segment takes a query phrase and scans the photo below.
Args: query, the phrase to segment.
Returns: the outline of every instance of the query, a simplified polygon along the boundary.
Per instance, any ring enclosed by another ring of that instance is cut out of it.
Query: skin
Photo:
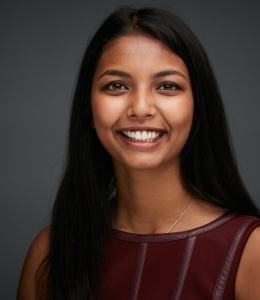
[[[193,100],[188,71],[180,58],[167,49],[159,42],[146,37],[132,36],[121,38],[113,43],[109,44],[101,57],[94,76],[92,90],[92,105],[94,124],[97,133],[102,143],[112,156],[115,168],[120,165],[125,169],[150,171],[169,164],[177,166],[179,161],[179,154],[187,139],[191,128],[193,112]],[[122,142],[121,135],[117,132],[123,128],[142,128],[146,126],[153,127],[166,131],[166,136],[160,146],[155,149],[135,149]],[[171,70],[179,73],[173,75],[156,77],[160,71]],[[111,74],[111,70],[118,70],[125,73],[130,77]],[[105,73],[110,70],[110,74]]]
[[[49,226],[40,232],[36,237],[30,247],[26,256],[20,278],[17,294],[17,300],[35,300],[44,299],[44,288],[40,293],[42,298],[39,297],[36,292],[37,271],[41,263],[47,254],[48,243],[50,231]],[[44,284],[44,280],[40,282],[40,286]]]
[[[180,174],[180,153],[188,138],[192,123],[194,105],[191,84],[188,71],[183,61],[174,53],[159,41],[147,36],[135,35],[137,36],[124,36],[108,44],[100,59],[93,79],[92,96],[93,125],[101,142],[107,150],[111,154],[117,183],[117,203],[115,213],[115,225],[117,229],[138,233],[163,233],[167,231],[189,204],[192,197],[183,187]],[[179,223],[174,227],[173,231],[185,230],[200,226],[220,216],[224,211],[204,204],[198,199],[194,199],[192,206]],[[122,136],[122,129],[141,129],[149,127],[158,129],[164,132],[158,145],[144,148],[139,148],[140,143],[126,143]]]
[[[93,126],[100,140],[112,157],[117,186],[117,197],[116,201],[114,227],[120,230],[136,233],[165,233],[186,208],[192,197],[183,187],[180,174],[180,153],[188,138],[192,122],[194,105],[190,79],[188,71],[183,61],[175,54],[159,41],[148,36],[140,35],[132,35],[120,37],[107,45],[98,63],[93,80],[91,101],[93,114]],[[259,300],[258,285],[260,274],[260,268],[255,268],[260,262],[258,251],[260,244],[260,228],[257,228],[250,236],[242,256],[237,275],[236,286],[236,300]],[[37,236],[28,252],[21,275],[17,299],[36,300],[36,272],[47,251],[49,232],[47,227]],[[193,199],[190,208],[177,225],[173,228],[172,232],[192,229],[207,224],[223,214],[224,210],[205,203],[199,199]],[[163,132],[162,137],[155,143],[142,144],[135,142],[129,142],[121,133],[123,129],[141,130],[151,128]],[[166,74],[161,72],[172,70]]]

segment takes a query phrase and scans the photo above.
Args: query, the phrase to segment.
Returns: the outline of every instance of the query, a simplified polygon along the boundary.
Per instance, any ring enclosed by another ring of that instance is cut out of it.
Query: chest
[[[238,252],[244,226],[230,226],[218,227],[213,231],[210,230],[200,234],[177,234],[135,237],[127,234],[124,238],[118,237],[116,231],[114,237],[110,238],[106,260],[106,265],[99,290],[95,299],[103,299],[110,300],[114,299],[127,300],[165,300],[190,299],[194,300],[201,299],[205,300],[209,299],[218,300],[223,299],[230,300],[235,299],[235,277],[240,255]]]

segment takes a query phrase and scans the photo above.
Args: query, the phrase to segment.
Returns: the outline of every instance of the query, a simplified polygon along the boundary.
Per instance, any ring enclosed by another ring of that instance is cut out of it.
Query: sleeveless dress
[[[260,225],[260,220],[251,216],[241,215],[228,212],[217,219],[205,225],[192,230],[163,234],[133,234],[112,229],[110,235],[108,244],[106,265],[100,286],[95,299],[116,300],[202,300],[235,300],[235,280],[238,267],[243,250],[248,239],[253,230]]]

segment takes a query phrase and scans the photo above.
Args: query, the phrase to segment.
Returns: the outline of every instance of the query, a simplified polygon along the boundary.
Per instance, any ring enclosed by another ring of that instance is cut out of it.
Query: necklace
[[[169,233],[176,225],[181,219],[188,210],[191,205],[191,204],[193,200],[193,196],[192,199],[191,199],[189,204],[182,214],[180,216],[174,223],[171,227],[166,233]]]
[[[190,201],[190,202],[186,208],[180,216],[174,223],[166,233],[170,233],[170,232],[177,224],[188,210],[190,207],[193,201],[193,196],[191,200]],[[113,212],[113,227],[111,228],[114,228],[114,209]]]

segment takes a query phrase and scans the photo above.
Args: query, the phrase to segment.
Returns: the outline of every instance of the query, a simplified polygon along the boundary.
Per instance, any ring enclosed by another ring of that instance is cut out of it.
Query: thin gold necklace
[[[192,197],[188,205],[181,215],[180,216],[174,223],[166,233],[170,233],[170,232],[177,224],[188,210],[190,207],[193,201],[193,197]],[[112,228],[114,229],[114,209],[113,212],[113,222],[112,226],[113,224]]]

